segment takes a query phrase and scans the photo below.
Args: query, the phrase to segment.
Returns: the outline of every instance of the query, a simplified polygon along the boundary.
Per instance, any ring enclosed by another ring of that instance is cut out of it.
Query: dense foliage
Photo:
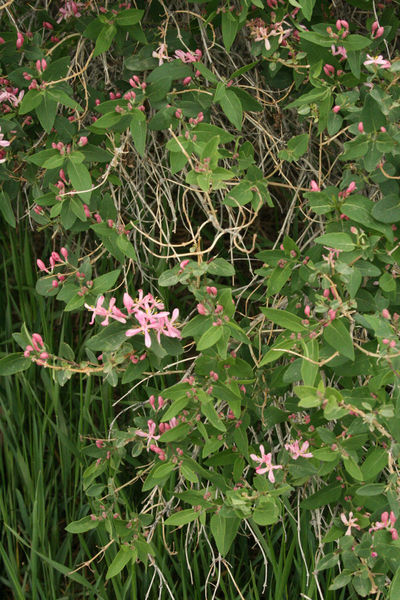
[[[46,419],[57,421],[57,444],[69,446],[77,470],[70,500],[64,487],[62,550],[57,555],[26,526],[39,503],[27,507],[20,491],[13,509],[25,525],[8,524],[10,497],[1,498],[5,529],[0,550],[6,569],[1,583],[17,597],[164,598],[192,598],[194,576],[200,597],[269,598],[400,598],[400,567],[398,458],[400,453],[400,312],[399,265],[400,104],[397,3],[351,0],[334,3],[311,0],[153,1],[101,5],[70,1],[34,6],[11,0],[1,5],[0,77],[0,208],[11,249],[3,258],[12,300],[6,313],[6,336],[0,374],[5,376],[1,411],[5,465],[22,430],[11,443],[11,423],[24,404],[13,405],[12,387],[31,397],[44,386]],[[68,389],[76,421],[73,438],[67,436],[59,400]],[[30,291],[29,263],[36,268],[36,298]],[[31,503],[41,488],[43,474],[31,482]],[[170,574],[176,551],[179,555],[179,578]],[[11,552],[26,553],[27,570]],[[58,460],[65,475],[64,449]],[[52,580],[46,569],[63,574]],[[201,569],[192,557],[201,552]]]

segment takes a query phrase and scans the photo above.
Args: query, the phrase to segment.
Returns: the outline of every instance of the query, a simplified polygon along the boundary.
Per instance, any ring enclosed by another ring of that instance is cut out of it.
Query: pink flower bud
[[[391,340],[389,344],[389,347],[393,349],[394,348],[396,347],[396,343],[395,340]]]
[[[331,321],[333,321],[335,319],[336,315],[336,310],[332,309],[331,308],[328,312],[328,315]]]
[[[390,341],[389,339],[385,338],[382,340],[382,342],[384,345],[388,345]]]
[[[36,351],[40,351],[40,349],[44,347],[44,343],[42,337],[39,335],[41,334],[33,333],[32,336],[32,344],[34,348]]]
[[[180,268],[183,270],[187,265],[190,262],[189,259],[187,259],[183,261],[180,264]]]
[[[310,316],[311,312],[311,309],[309,305],[306,305],[304,309],[304,312],[307,317]]]
[[[331,65],[327,63],[326,63],[323,68],[325,74],[330,77],[334,75],[335,71],[334,67]]]
[[[52,286],[53,288],[57,288],[59,286],[59,282],[57,280],[53,280],[52,282]]]
[[[85,136],[81,136],[78,142],[78,146],[83,147],[88,144],[88,138]]]
[[[19,49],[21,48],[24,42],[24,37],[22,33],[18,32],[17,35],[16,48]]]
[[[155,408],[155,396],[153,395],[152,394],[149,398],[149,403],[151,406],[153,410],[157,410]]]
[[[352,226],[350,229],[351,233],[355,235],[357,235],[358,232],[356,227]]]
[[[310,183],[311,191],[318,192],[320,191],[320,189],[316,181],[312,179]]]
[[[90,218],[91,214],[89,207],[85,204],[84,203],[83,207],[86,217]]]
[[[340,105],[335,105],[332,109],[332,110],[334,113],[338,113],[340,111],[341,107]]]
[[[360,133],[364,133],[364,129],[363,122],[360,121],[358,124],[358,130]]]
[[[52,31],[54,28],[52,24],[46,21],[45,20],[42,24],[43,28],[48,30]]]
[[[64,247],[63,246],[60,250],[61,253],[65,260],[67,260],[68,256],[68,252],[66,248]]]
[[[386,319],[390,319],[391,317],[390,312],[385,308],[384,310],[383,308],[381,315],[382,313],[382,317]]]
[[[198,303],[200,304],[197,304],[197,310],[200,315],[207,315],[208,313],[207,309],[205,307],[202,303]]]
[[[37,265],[40,270],[43,271],[47,273],[49,273],[49,271],[46,267],[44,263],[41,259],[37,259]]]
[[[349,194],[353,192],[353,191],[357,189],[356,184],[353,180],[349,185],[346,191]]]
[[[326,288],[323,292],[323,296],[326,298],[329,298],[330,294],[330,291],[328,287],[327,290]]]
[[[104,445],[105,445],[103,441],[98,439],[95,443],[97,447],[97,448],[101,449],[100,448],[104,447]]]
[[[160,409],[164,406],[165,402],[163,398],[161,397],[163,396],[158,396],[158,409]]]
[[[188,85],[192,81],[192,77],[188,76],[189,77],[184,78],[183,83],[182,81],[183,85]]]
[[[179,119],[182,117],[182,109],[177,109],[175,113],[175,117]]]
[[[40,354],[40,358],[43,360],[47,360],[49,358],[49,354],[47,352],[43,352]]]

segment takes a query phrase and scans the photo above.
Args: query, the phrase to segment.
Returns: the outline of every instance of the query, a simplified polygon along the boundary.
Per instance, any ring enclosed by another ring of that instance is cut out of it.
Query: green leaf
[[[357,496],[366,497],[375,496],[379,495],[383,493],[386,487],[386,484],[374,483],[370,484],[368,484],[361,487],[357,488],[356,492]]]
[[[313,510],[322,506],[337,502],[341,496],[342,490],[338,483],[334,483],[320,489],[315,493],[310,496],[301,502],[301,508],[308,510]]]
[[[383,223],[397,223],[400,219],[400,202],[399,198],[397,194],[389,194],[382,199],[375,203],[374,203],[371,214],[377,220]]]
[[[179,282],[178,274],[178,270],[179,269],[175,268],[168,271],[164,271],[160,276],[158,279],[158,284],[163,287],[170,287],[174,285]]]
[[[135,147],[139,155],[143,157],[145,154],[146,141],[147,129],[147,124],[143,114],[141,111],[138,111],[133,114],[130,126],[130,130]]]
[[[322,398],[317,395],[317,388],[313,387],[309,385],[305,385],[303,386],[295,386],[294,391],[300,399],[299,405],[300,407],[309,408],[316,407],[320,406],[322,402]]]
[[[283,268],[277,266],[272,272],[269,277],[267,289],[267,296],[271,296],[279,293],[280,291],[289,279],[292,274],[293,268],[292,264],[288,262]]]
[[[389,591],[389,600],[400,600],[400,567],[398,567],[396,571],[390,586]]]
[[[53,127],[56,116],[57,110],[57,103],[49,94],[46,89],[43,93],[43,98],[41,103],[37,106],[35,110],[41,125],[46,132],[50,133]]]
[[[111,290],[114,286],[121,272],[121,269],[116,269],[98,277],[94,281],[92,290],[91,290],[93,294],[98,295],[102,294]]]
[[[5,220],[11,227],[16,228],[16,221],[15,216],[13,212],[10,200],[8,196],[2,191],[0,191],[0,212]]]
[[[226,49],[228,53],[236,37],[238,30],[239,25],[237,20],[230,11],[226,11],[222,14],[221,23],[223,42]]]
[[[197,63],[196,64],[196,69],[200,71],[201,75],[208,81],[209,81],[213,83],[218,83],[218,79],[217,78],[203,63],[199,62]]]
[[[344,325],[343,320],[336,319],[324,328],[324,337],[325,341],[342,355],[353,361],[355,357],[352,339],[348,328]]]
[[[210,262],[207,268],[207,272],[212,275],[226,276],[226,277],[235,275],[235,270],[232,264],[223,258],[216,258]]]
[[[201,337],[197,343],[196,347],[198,351],[203,351],[211,347],[217,343],[222,336],[223,330],[221,326],[211,326]]]
[[[16,373],[21,372],[29,368],[32,363],[31,359],[24,357],[22,353],[13,353],[0,359],[0,376],[5,376],[12,375]]]
[[[332,584],[330,585],[328,589],[331,590],[335,590],[343,588],[345,586],[351,581],[352,577],[352,573],[350,572],[342,571],[339,575],[335,577]]]
[[[195,520],[199,517],[199,513],[191,509],[184,509],[172,515],[165,521],[164,525],[176,526],[180,526],[185,525]]]
[[[34,89],[28,91],[24,96],[19,106],[19,115],[23,115],[35,109],[40,105],[43,100],[43,92],[39,90]]]
[[[107,580],[118,575],[125,566],[132,560],[136,560],[137,556],[137,551],[134,549],[128,547],[122,546],[114,558],[109,567],[106,574],[106,580]]]
[[[322,235],[315,239],[316,243],[345,252],[349,252],[355,249],[355,245],[351,236],[346,233],[338,232],[336,233],[330,233]]]
[[[92,520],[90,516],[87,516],[79,520],[69,523],[65,528],[66,531],[70,533],[83,533],[96,528],[100,522],[96,520]]]
[[[372,44],[373,40],[369,39],[357,34],[351,34],[342,40],[343,45],[347,51],[353,51],[362,50],[366,48]]]
[[[345,469],[349,474],[353,478],[358,481],[363,481],[364,477],[362,472],[360,468],[354,460],[349,456],[347,457],[343,457],[343,462]]]
[[[226,427],[219,417],[214,407],[213,402],[210,400],[201,403],[201,411],[211,424],[215,428],[220,431],[224,432],[226,431]]]
[[[75,110],[82,110],[82,107],[72,98],[59,86],[57,86],[48,89],[47,93],[50,98],[56,102],[64,105]]]
[[[161,422],[165,422],[170,420],[182,411],[186,407],[189,402],[189,398],[185,395],[179,398],[175,399],[162,417]]]
[[[241,102],[235,93],[231,89],[227,88],[222,96],[219,101],[219,102],[224,113],[231,123],[240,131],[242,127],[242,123],[243,113],[242,106]]]
[[[105,25],[100,32],[96,40],[96,42],[93,57],[96,57],[109,49],[115,36],[117,32],[117,29],[115,25],[111,24],[112,25]]]
[[[86,342],[86,346],[91,350],[105,352],[111,352],[117,350],[121,345],[121,344],[127,340],[122,324],[115,322],[104,328],[96,335],[91,338]]]
[[[315,0],[298,0],[305,18],[309,21],[311,20],[312,14],[315,4]]]
[[[211,518],[210,523],[210,528],[216,544],[219,553],[224,557],[228,552],[237,534],[240,524],[240,519],[234,516],[227,518],[219,513],[215,513]]]
[[[91,193],[92,182],[90,174],[86,166],[82,163],[75,163],[68,160],[67,167],[67,171],[72,185],[74,189],[82,199],[86,203],[90,201]]]
[[[273,345],[263,357],[259,364],[259,368],[267,364],[274,362],[278,359],[284,354],[285,354],[285,350],[292,349],[295,342],[291,340],[284,340],[286,341],[281,340]]]
[[[272,322],[293,332],[300,332],[305,330],[306,328],[302,323],[301,318],[293,314],[286,310],[281,310],[270,308],[261,307],[261,312]]]
[[[275,502],[271,499],[261,499],[256,509],[255,509],[252,517],[257,524],[264,526],[273,524],[277,522],[279,515],[279,511],[278,507]]]
[[[134,25],[140,22],[144,14],[144,10],[136,9],[123,9],[115,18],[115,24],[122,26],[127,26]]]

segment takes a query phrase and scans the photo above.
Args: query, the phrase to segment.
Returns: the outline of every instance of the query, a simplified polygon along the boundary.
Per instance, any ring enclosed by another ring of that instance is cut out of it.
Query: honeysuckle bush
[[[397,3],[354,0],[336,3],[289,0],[112,3],[104,6],[70,1],[30,8],[17,0],[1,5],[0,209],[7,228],[29,218],[37,249],[37,293],[55,303],[61,321],[73,319],[86,338],[82,348],[61,339],[56,347],[23,325],[12,336],[21,351],[5,353],[0,362],[0,374],[9,376],[30,368],[45,369],[61,387],[78,372],[114,389],[115,415],[102,439],[92,439],[84,450],[90,461],[81,479],[87,497],[86,514],[66,527],[68,534],[98,535],[104,551],[114,556],[104,578],[125,577],[124,567],[136,560],[157,568],[152,536],[181,526],[208,540],[215,557],[229,557],[239,534],[258,544],[265,560],[265,586],[269,554],[266,533],[308,511],[317,541],[311,579],[301,593],[327,598],[318,581],[324,569],[336,569],[329,587],[357,597],[400,598],[398,472],[400,434],[399,345],[400,310],[399,273],[399,75]]]

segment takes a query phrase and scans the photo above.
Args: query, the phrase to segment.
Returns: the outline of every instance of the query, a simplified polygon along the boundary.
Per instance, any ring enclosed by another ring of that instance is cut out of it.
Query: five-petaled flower
[[[352,535],[351,533],[351,529],[354,528],[360,531],[360,527],[357,523],[358,519],[354,517],[353,516],[353,512],[349,512],[349,517],[347,518],[343,512],[340,516],[340,517],[344,525],[347,526],[347,531],[346,529],[345,535]]]
[[[384,59],[382,55],[377,56],[373,57],[368,54],[367,55],[367,60],[362,63],[366,66],[371,65],[379,66],[383,68],[390,68],[391,64],[389,60]]]
[[[270,453],[266,454],[263,445],[260,445],[259,450],[260,448],[261,458],[256,455],[251,453],[250,458],[256,462],[261,463],[256,468],[256,472],[261,475],[268,472],[268,477],[271,483],[275,483],[275,477],[272,470],[279,469],[283,469],[282,465],[272,465],[272,454]],[[261,466],[265,463],[265,467]]]
[[[311,452],[307,452],[309,445],[309,441],[304,441],[300,448],[298,439],[291,443],[285,444],[285,449],[290,453],[292,458],[296,461],[299,457],[308,458],[312,458],[313,456]]]
[[[106,326],[109,324],[109,318],[114,319],[122,323],[126,323],[126,318],[124,314],[115,306],[116,300],[115,298],[111,298],[109,304],[109,308],[107,309],[102,306],[104,301],[104,296],[100,296],[97,301],[96,307],[92,306],[85,303],[85,306],[88,310],[93,312],[92,319],[89,324],[93,324],[96,316],[104,316],[105,318],[101,323],[101,325]]]

